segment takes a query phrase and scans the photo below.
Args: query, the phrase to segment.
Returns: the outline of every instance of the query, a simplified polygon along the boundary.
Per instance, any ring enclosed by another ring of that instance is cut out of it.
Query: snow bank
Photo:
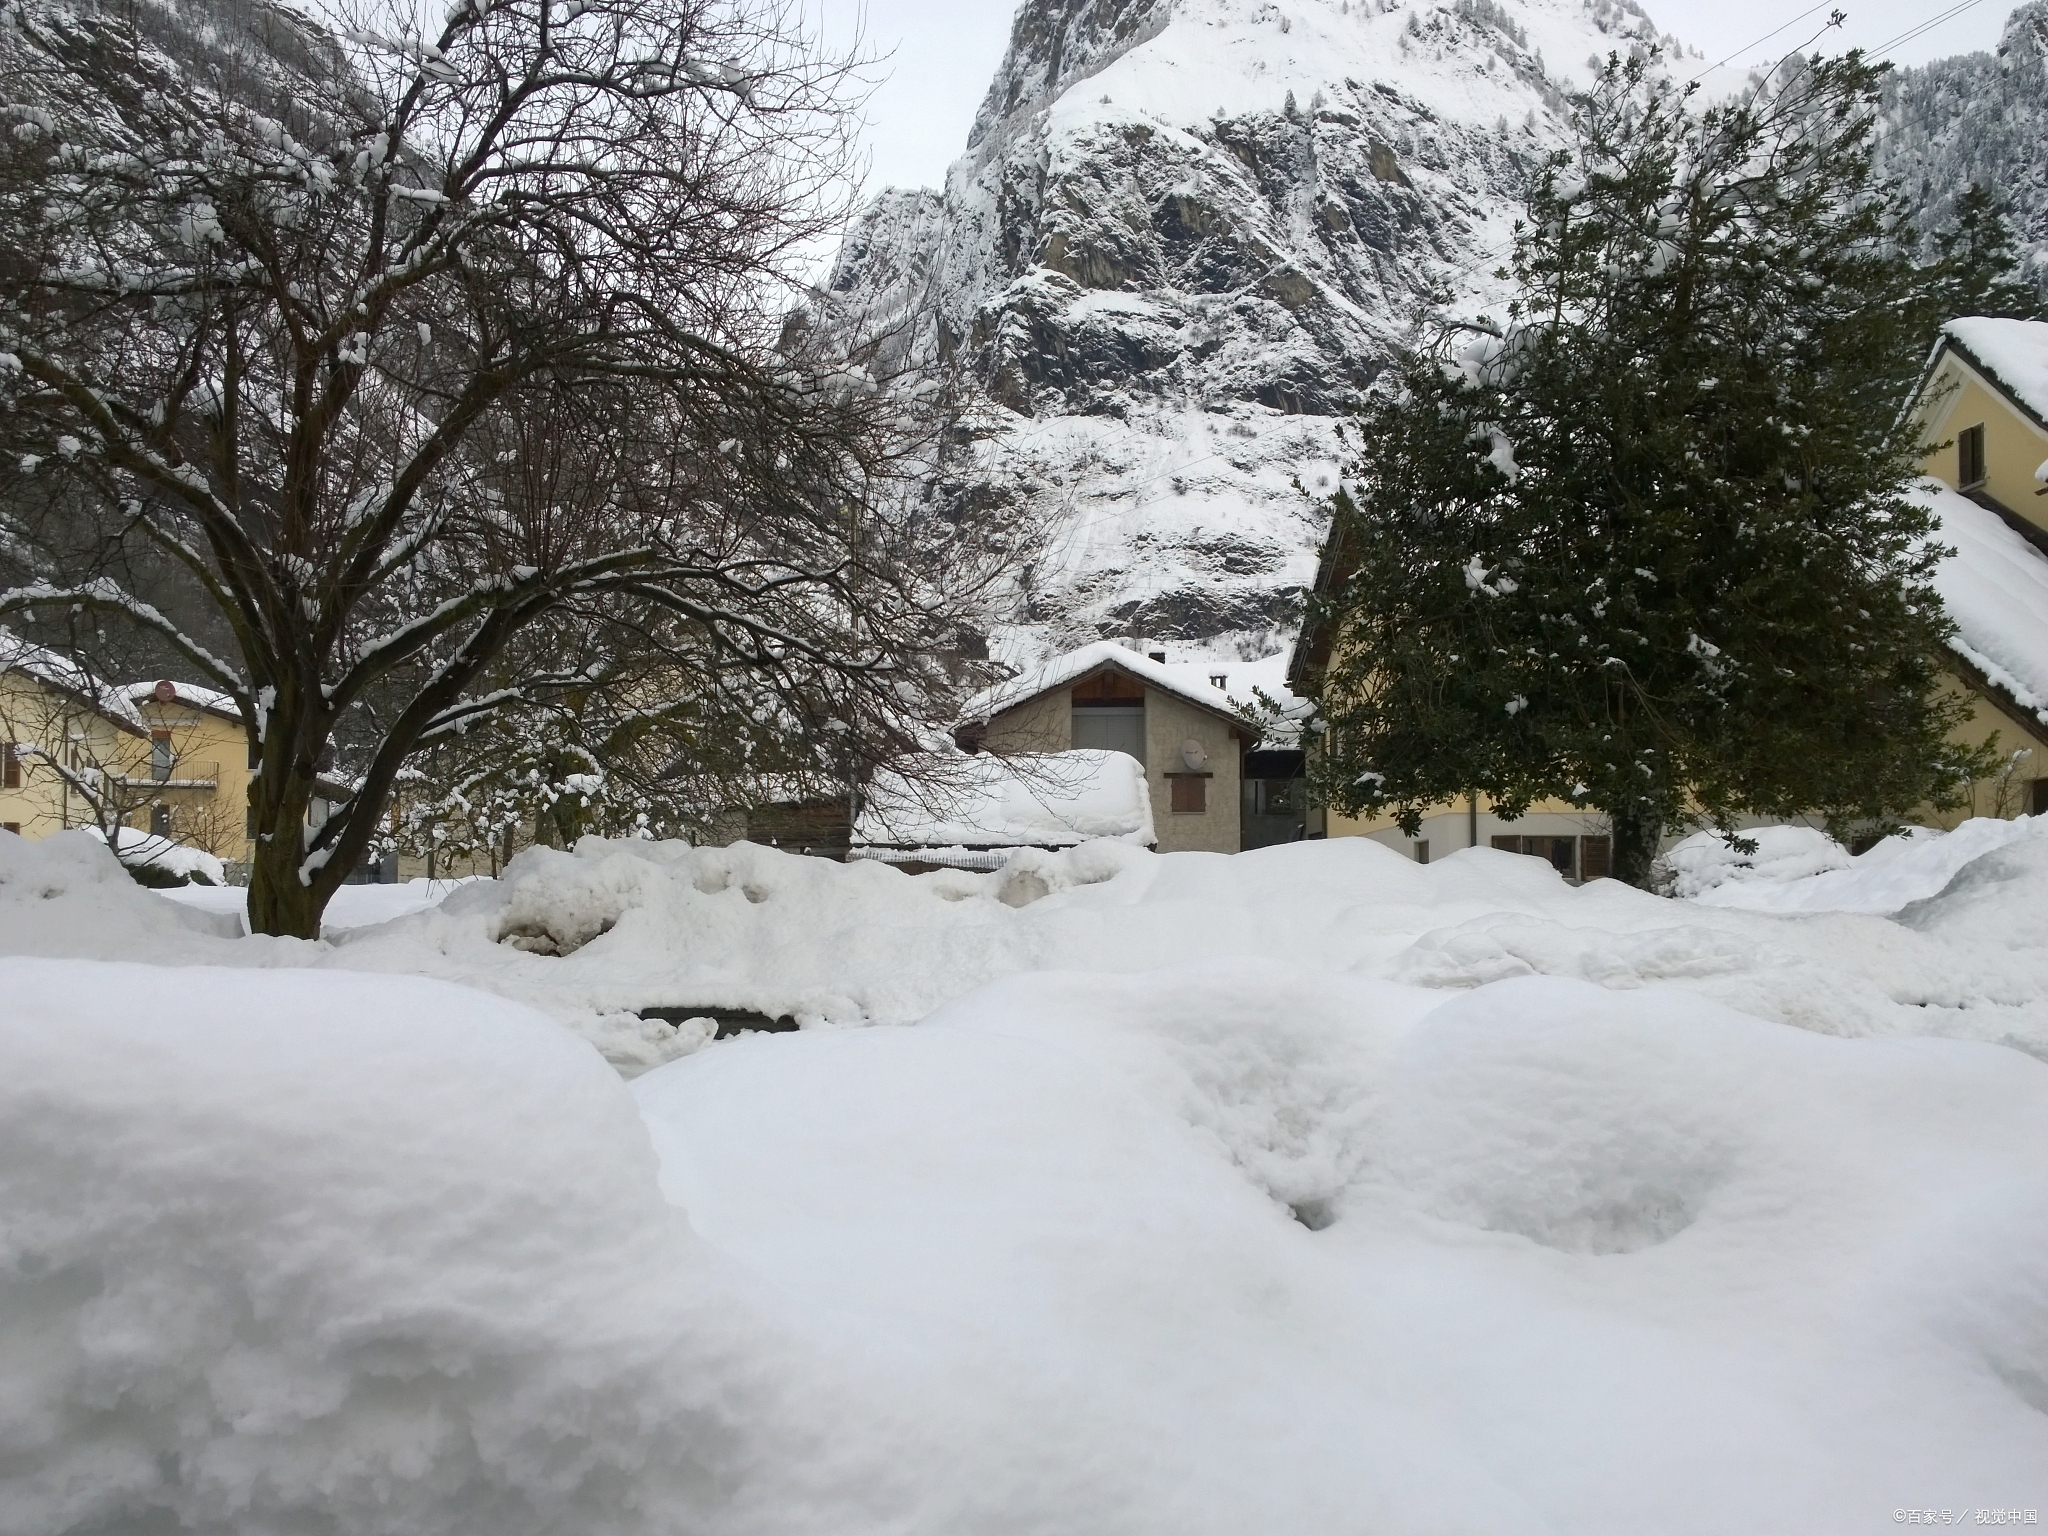
[[[745,1038],[655,1071],[633,1085],[662,1149],[665,1183],[707,1239],[761,1273],[824,1353],[852,1337],[887,1402],[867,1429],[916,1470],[901,1528],[909,1531],[1223,1533],[1254,1531],[1721,1533],[1733,1502],[1771,1509],[1771,1529],[1876,1530],[1942,1482],[2005,1502],[2037,1502],[2048,1343],[2037,1300],[2048,1274],[2048,1068],[1987,1046],[1836,1040],[1761,1022],[1673,990],[1617,993],[1557,980],[1507,981],[1455,996],[1239,961],[1142,976],[1019,975],[957,1002],[917,1027]]]
[[[2048,821],[2022,817],[2013,819],[1973,818],[1947,833],[1917,827],[1883,840],[1855,858],[1823,833],[1808,828],[1760,828],[1742,834],[1760,845],[1754,855],[1740,853],[1714,832],[1697,833],[1662,857],[1674,876],[1674,894],[1708,905],[1774,912],[1845,912],[1889,914],[1940,892],[1965,865],[2011,842],[2048,834]]]
[[[178,879],[204,886],[223,887],[226,883],[225,868],[219,858],[203,850],[176,843],[168,838],[130,828],[117,828],[117,842],[120,856],[125,864],[152,867]],[[104,834],[97,828],[84,828],[85,834],[105,843]]]
[[[1749,912],[1561,880],[1545,861],[1476,848],[1422,867],[1367,839],[1163,858],[1113,841],[1019,855],[986,876],[635,842],[536,851],[430,909],[321,944],[205,937],[86,838],[0,847],[0,938],[139,951],[185,967],[0,960],[0,1531],[226,1530],[845,1533],[849,1536],[1236,1536],[1244,1531],[1719,1536],[1733,1507],[1769,1508],[1771,1528],[1858,1531],[1957,1497],[2038,1508],[2048,1396],[2048,1060],[2048,948],[2048,843],[2017,824],[1966,858],[1982,830],[1897,843],[1895,889],[1958,865],[1899,915]],[[697,1042],[632,1014],[635,999],[758,1007],[808,998],[805,1030],[730,1039],[642,1074],[630,1088],[572,1033],[503,998],[528,998],[632,1068]],[[1712,891],[1795,889],[1859,874],[1860,860],[1795,879],[1723,879]]]
[[[736,1419],[768,1412],[728,1360],[747,1319],[714,1279],[721,1267],[658,1192],[652,1147],[617,1077],[588,1049],[538,1016],[468,989],[412,979],[245,970],[188,970],[172,988],[150,967],[11,960],[0,968],[0,1315],[8,1342],[0,1395],[0,1529],[22,1533],[121,1529],[620,1532],[692,1528],[745,1470]]]
[[[1798,880],[1849,866],[1852,860],[1847,850],[1819,829],[1795,826],[1753,828],[1741,835],[1756,846],[1753,852],[1740,851],[1718,832],[1704,831],[1688,837],[1661,856],[1660,861],[1668,873],[1669,894],[1684,899],[1698,899],[1728,883],[1779,882]]]
[[[1144,767],[1134,758],[1117,751],[1078,749],[1064,752],[999,756],[987,753],[938,756],[906,773],[890,770],[877,774],[852,837],[857,848],[938,849],[957,847],[1030,846],[1064,847],[1101,837],[1149,847],[1156,839]]]
[[[174,904],[138,885],[109,853],[103,840],[85,831],[62,832],[35,842],[0,830],[0,953],[111,958],[168,959],[191,946],[196,935],[225,940],[241,935],[242,924],[202,910]],[[231,963],[225,943],[216,951],[220,963]]]
[[[1895,839],[1838,868],[1799,878],[1725,878],[1692,901],[1669,901],[1607,881],[1572,888],[1543,861],[1481,847],[1421,866],[1365,838],[1297,844],[1233,856],[1153,853],[1109,840],[1062,850],[1017,849],[991,874],[949,869],[912,877],[881,863],[840,864],[746,844],[721,849],[632,840],[524,852],[501,880],[466,883],[436,905],[362,928],[330,926],[326,942],[210,938],[185,926],[208,917],[129,883],[89,839],[14,845],[18,878],[0,881],[0,950],[196,964],[332,968],[446,978],[536,1008],[590,1040],[621,1070],[634,1074],[703,1045],[706,1031],[669,1022],[732,1009],[818,1028],[910,1023],[993,980],[1052,969],[1107,977],[1173,971],[1225,958],[1263,961],[1300,974],[1356,974],[1447,991],[1530,975],[1577,979],[1615,990],[1674,985],[1759,1017],[1838,1036],[1935,1035],[2006,1043],[2048,1060],[2048,943],[1962,928],[1941,934],[1881,916],[1940,893],[1960,869],[2036,825],[1982,820],[1945,835]],[[2013,902],[2048,907],[2048,878],[2024,874],[2009,888]],[[1810,857],[1764,860],[1765,874],[1835,861],[1800,838]],[[239,932],[238,914],[209,919]],[[239,903],[240,891],[198,893]]]
[[[334,894],[323,916],[323,933],[334,934],[350,929],[372,926],[434,907],[455,890],[479,877],[466,876],[450,879],[419,879],[383,884],[344,885]],[[184,905],[233,918],[238,931],[246,931],[247,887],[219,887],[188,886],[169,888],[160,894]]]

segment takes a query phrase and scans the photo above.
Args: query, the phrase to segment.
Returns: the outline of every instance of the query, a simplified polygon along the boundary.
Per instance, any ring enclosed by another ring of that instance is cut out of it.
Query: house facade
[[[145,829],[228,861],[245,863],[251,858],[248,787],[252,776],[251,753],[240,713],[230,696],[187,683],[157,680],[128,685],[123,691],[149,738],[149,778],[155,787]]]
[[[100,802],[127,811],[126,785],[149,771],[149,733],[120,690],[99,685],[84,671],[56,653],[0,629],[0,828],[34,839],[74,827],[100,825]]]
[[[955,742],[967,751],[1016,756],[1067,752],[1079,748],[1126,754],[1142,767],[1159,852],[1200,851],[1234,854],[1244,846],[1245,765],[1262,732],[1224,689],[1192,679],[1158,653],[1146,655],[1114,642],[1101,642],[1061,655],[981,694],[967,706],[955,731]]]
[[[127,832],[144,834],[245,867],[253,852],[248,793],[256,770],[240,713],[229,695],[172,679],[105,685],[64,656],[0,629],[0,827],[32,840],[77,827],[115,833],[128,850]],[[308,819],[317,824],[346,788],[323,782]]]
[[[1957,629],[1942,660],[1942,689],[1965,704],[1966,717],[1952,734],[1962,745],[1992,744],[1999,766],[1993,775],[1972,785],[1965,804],[1947,812],[1922,805],[1908,819],[1950,827],[1969,817],[2048,813],[2048,323],[1966,317],[1945,326],[1909,407],[1930,450],[1922,466],[1926,477],[1911,493],[1936,515],[1936,537],[1952,550],[1932,578]],[[1610,846],[1604,818],[1558,801],[1540,802],[1515,821],[1501,819],[1483,794],[1430,807],[1415,838],[1386,818],[1325,817],[1328,836],[1366,835],[1424,860],[1467,846],[1488,846],[1544,857],[1570,878],[1593,879],[1608,872]],[[1312,697],[1330,660],[1330,635],[1312,625],[1300,638],[1289,661],[1288,687]],[[1317,589],[1328,590],[1346,575],[1341,537],[1333,533],[1318,564]]]
[[[1912,408],[1924,441],[1930,443],[1922,495],[1940,518],[1940,539],[1955,550],[1934,577],[1957,631],[1945,661],[1945,688],[1965,702],[1970,716],[1957,734],[1970,745],[1990,740],[2001,764],[1999,773],[1972,786],[1969,804],[1956,812],[1925,814],[1931,824],[1952,824],[1965,817],[2048,813],[2048,323],[1969,316],[1946,325],[1925,367]]]

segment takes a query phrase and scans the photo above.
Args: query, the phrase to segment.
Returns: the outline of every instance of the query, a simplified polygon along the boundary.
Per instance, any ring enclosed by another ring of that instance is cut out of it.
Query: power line
[[[1982,0],[1959,0],[1952,5],[1890,39],[1864,51],[1876,55],[1924,35],[1980,4]],[[1774,37],[1834,0],[1821,0],[1817,4],[1700,72],[1686,83],[1690,84]],[[1449,266],[1446,270],[1453,275],[1470,274],[1513,250],[1514,240],[1486,247],[1464,262]],[[1885,125],[1893,131],[1920,125],[1939,114],[1929,113]],[[1800,53],[1836,24],[1832,19],[1820,31],[1780,57],[1779,62],[1795,53]]]
[[[1902,43],[1914,40],[1977,5],[1982,0],[1962,0],[1957,4],[1895,37],[1877,45],[1868,51],[1875,54],[1880,54]]]
[[[1726,65],[1735,59],[1766,42],[1833,2],[1833,0],[1818,0],[1820,1],[1761,37],[1739,48],[1716,63],[1707,66],[1689,80],[1688,84],[1695,83],[1706,75]]]

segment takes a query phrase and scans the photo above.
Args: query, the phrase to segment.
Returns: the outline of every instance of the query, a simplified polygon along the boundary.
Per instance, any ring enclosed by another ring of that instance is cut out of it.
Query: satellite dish
[[[1208,769],[1209,755],[1201,742],[1193,738],[1187,738],[1181,749],[1181,758],[1188,770],[1199,773]]]
[[[168,680],[160,680],[155,685],[152,691],[152,696],[157,702],[165,704],[174,703],[177,697],[177,692],[175,684]]]

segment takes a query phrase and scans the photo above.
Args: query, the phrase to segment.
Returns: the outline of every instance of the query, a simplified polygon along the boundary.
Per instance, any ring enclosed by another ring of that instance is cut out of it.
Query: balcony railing
[[[215,790],[219,786],[219,762],[179,761],[168,765],[151,765],[142,775],[120,775],[120,783],[133,787],[153,786],[165,789]]]

